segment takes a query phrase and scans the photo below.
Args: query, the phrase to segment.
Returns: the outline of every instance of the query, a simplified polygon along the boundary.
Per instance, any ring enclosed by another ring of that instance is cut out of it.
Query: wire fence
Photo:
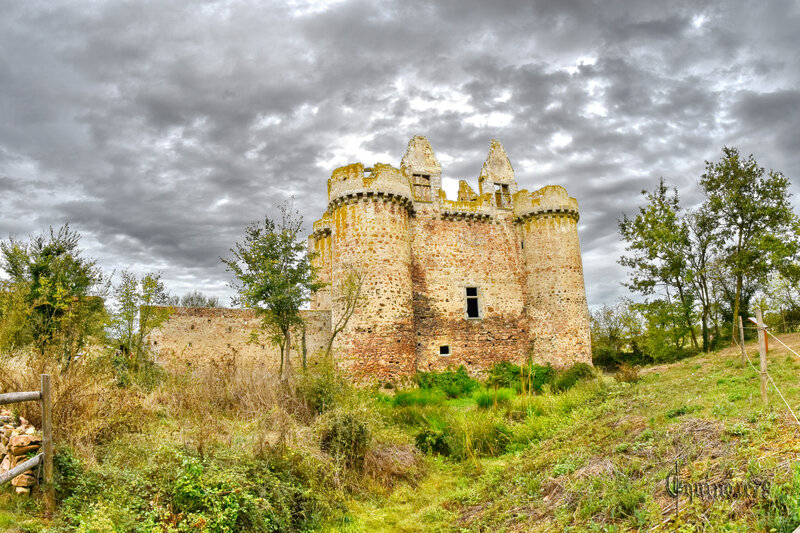
[[[788,402],[778,386],[772,377],[766,369],[766,365],[764,365],[764,370],[759,370],[754,366],[746,349],[738,340],[734,339],[736,343],[740,348],[742,352],[753,371],[760,375],[764,374],[775,390],[783,402],[798,425],[800,427],[800,420],[794,410]],[[768,330],[766,326],[762,323],[755,326],[744,326],[744,329],[752,329],[761,330],[766,334],[773,338],[795,356],[800,359],[800,354],[786,344]]]

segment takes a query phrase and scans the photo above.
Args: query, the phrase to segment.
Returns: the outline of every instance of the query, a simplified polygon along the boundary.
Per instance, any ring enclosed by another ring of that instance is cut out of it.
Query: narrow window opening
[[[413,185],[415,198],[420,201],[431,201],[431,182],[430,175],[422,174],[413,174]]]
[[[496,203],[497,207],[507,209],[511,207],[511,197],[510,192],[509,185],[505,184],[495,184],[495,193]]]
[[[450,354],[450,349],[449,345],[443,345],[439,347],[439,352],[441,356],[449,356]]]
[[[467,306],[466,310],[468,318],[480,318],[479,307],[479,302],[478,291],[477,287],[466,287],[466,302]]]
[[[521,249],[524,249],[524,241],[521,241]]]

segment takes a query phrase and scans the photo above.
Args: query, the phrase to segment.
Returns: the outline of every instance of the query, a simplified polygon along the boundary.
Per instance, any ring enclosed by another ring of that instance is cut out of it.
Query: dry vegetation
[[[353,388],[324,365],[300,377],[292,390],[275,378],[225,360],[178,374],[157,374],[140,384],[120,385],[112,367],[100,352],[87,357],[64,375],[25,353],[3,357],[0,391],[37,389],[40,371],[53,374],[58,477],[59,513],[50,521],[43,516],[38,498],[22,499],[0,492],[0,530],[17,531],[582,531],[684,530],[791,531],[800,523],[800,430],[773,392],[768,409],[760,404],[757,375],[741,366],[738,350],[729,349],[642,371],[622,368],[617,378],[589,375],[574,381],[566,374],[551,376],[539,394],[517,394],[512,383],[488,390],[457,373],[424,376],[425,389],[412,388],[394,396]],[[770,498],[683,502],[676,523],[673,500],[664,492],[664,478],[677,461],[686,480],[728,477],[771,479]],[[769,370],[789,402],[800,407],[799,361],[780,346],[772,347]],[[38,424],[38,407],[23,403],[21,414]],[[800,333],[783,337],[790,346],[800,346]],[[493,380],[525,373],[506,369]]]

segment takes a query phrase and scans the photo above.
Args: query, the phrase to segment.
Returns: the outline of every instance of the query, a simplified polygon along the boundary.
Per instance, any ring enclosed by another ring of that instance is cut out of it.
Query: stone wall
[[[260,322],[251,309],[210,308],[194,308],[176,307],[168,320],[147,338],[159,362],[174,371],[181,371],[199,364],[234,360],[238,364],[251,368],[262,368],[276,373],[280,365],[280,351],[278,347],[270,343],[259,330]],[[321,310],[301,311],[306,322],[306,338],[307,353],[310,359],[325,350],[330,334],[330,311]],[[300,346],[301,332],[295,329],[292,340],[294,345],[291,354],[293,365],[298,369],[301,363]],[[252,334],[259,336],[257,341]]]
[[[503,360],[524,361],[528,347],[527,320],[524,304],[524,266],[520,259],[518,240],[509,213],[500,213],[493,219],[445,218],[418,213],[412,224],[414,303],[417,366],[419,370],[439,370],[463,364],[475,373]],[[477,288],[480,319],[467,318],[465,303],[467,286]]]

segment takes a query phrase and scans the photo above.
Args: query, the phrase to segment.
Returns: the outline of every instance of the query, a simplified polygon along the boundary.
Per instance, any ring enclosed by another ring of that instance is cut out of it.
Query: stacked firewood
[[[22,417],[15,417],[8,409],[0,409],[0,424],[2,424],[0,431],[0,456],[2,460],[0,464],[0,474],[4,473],[27,460],[38,452],[42,444],[42,437],[36,434],[36,428]],[[29,494],[31,490],[37,483],[37,478],[31,469],[13,478],[11,482],[18,494]]]

